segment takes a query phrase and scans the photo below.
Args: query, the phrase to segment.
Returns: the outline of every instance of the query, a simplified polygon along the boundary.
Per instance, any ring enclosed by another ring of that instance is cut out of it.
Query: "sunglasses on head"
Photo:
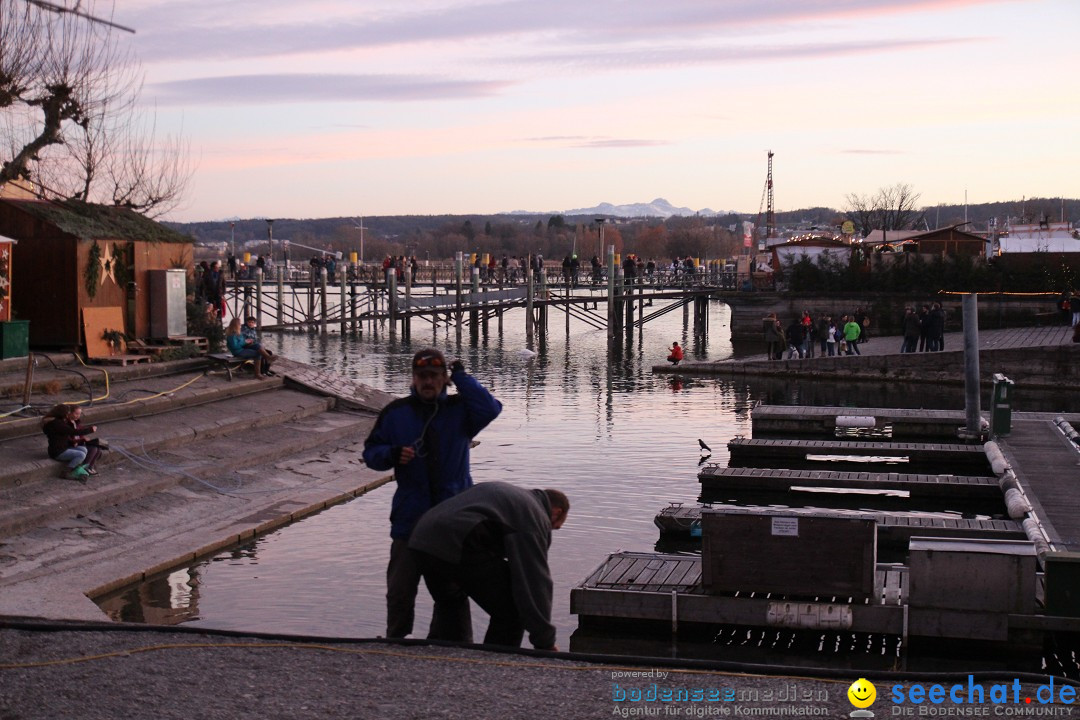
[[[415,360],[414,365],[415,368],[420,368],[429,367],[440,368],[444,367],[444,360],[438,357],[422,357]]]

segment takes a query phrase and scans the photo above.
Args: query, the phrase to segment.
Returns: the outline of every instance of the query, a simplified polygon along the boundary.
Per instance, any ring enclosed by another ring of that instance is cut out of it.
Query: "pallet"
[[[193,344],[201,350],[205,352],[209,349],[208,338],[201,336],[172,336],[164,339],[170,345],[174,345]]]
[[[92,362],[103,364],[118,364],[122,366],[126,366],[130,364],[135,364],[144,362],[149,364],[151,357],[147,355],[125,354],[118,354],[120,355],[101,356],[90,358]]]

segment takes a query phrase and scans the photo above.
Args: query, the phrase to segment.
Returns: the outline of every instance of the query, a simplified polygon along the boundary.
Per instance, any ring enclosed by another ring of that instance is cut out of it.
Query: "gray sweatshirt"
[[[463,544],[467,536],[481,523],[501,534],[504,553],[509,564],[514,605],[534,647],[547,648],[555,645],[556,630],[550,621],[552,604],[553,584],[547,559],[551,538],[550,502],[542,489],[527,490],[502,482],[484,482],[476,485],[428,510],[417,523],[410,537],[409,547],[454,564],[461,563]]]

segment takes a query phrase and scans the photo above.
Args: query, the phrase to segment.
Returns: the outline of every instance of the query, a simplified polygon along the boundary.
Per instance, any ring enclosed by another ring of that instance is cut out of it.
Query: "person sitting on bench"
[[[272,353],[264,348],[257,340],[255,328],[255,319],[251,317],[247,318],[245,327],[241,330],[240,319],[234,316],[227,329],[226,336],[226,345],[234,357],[253,360],[256,379],[263,379],[264,375],[274,376],[274,372],[270,370],[272,359]]]

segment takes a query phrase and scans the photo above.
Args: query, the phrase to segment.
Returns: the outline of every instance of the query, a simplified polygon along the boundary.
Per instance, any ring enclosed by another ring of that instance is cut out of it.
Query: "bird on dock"
[[[711,453],[711,449],[702,439],[698,439],[699,446],[702,451]]]

